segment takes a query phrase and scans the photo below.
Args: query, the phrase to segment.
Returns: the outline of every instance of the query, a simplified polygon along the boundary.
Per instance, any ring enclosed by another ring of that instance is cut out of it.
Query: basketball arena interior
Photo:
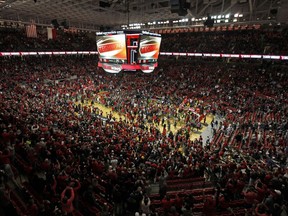
[[[0,0],[0,216],[214,216],[287,216],[288,208],[288,10],[288,0]]]

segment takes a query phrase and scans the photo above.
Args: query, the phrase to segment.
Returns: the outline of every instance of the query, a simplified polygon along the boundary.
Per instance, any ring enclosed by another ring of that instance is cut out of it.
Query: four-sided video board
[[[96,34],[97,52],[98,50],[99,59],[98,66],[103,68],[106,72],[113,73],[118,73],[123,70],[133,71],[140,70],[146,73],[152,72],[157,66],[157,62],[160,50],[161,40],[161,35],[144,31],[114,31],[110,32],[97,32]]]

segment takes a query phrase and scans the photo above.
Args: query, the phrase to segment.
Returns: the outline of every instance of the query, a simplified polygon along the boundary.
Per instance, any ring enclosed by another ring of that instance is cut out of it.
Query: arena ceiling
[[[51,20],[56,19],[60,23],[66,20],[69,25],[79,28],[96,29],[102,26],[107,26],[118,29],[121,25],[129,23],[146,23],[156,21],[179,19],[184,18],[175,13],[171,13],[171,2],[176,2],[172,0],[0,0],[0,18],[3,20],[13,20],[25,22],[29,22],[33,19],[36,23],[47,24],[51,24]],[[205,16],[209,13],[213,15],[242,13],[246,21],[274,19],[276,17],[280,2],[280,0],[186,0],[188,10],[185,18],[199,18]]]

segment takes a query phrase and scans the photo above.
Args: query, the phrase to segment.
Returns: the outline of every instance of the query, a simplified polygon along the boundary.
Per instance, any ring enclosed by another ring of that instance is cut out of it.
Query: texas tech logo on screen
[[[150,36],[143,38],[143,40],[141,40],[139,49],[140,59],[157,59],[159,54],[160,40],[162,39],[155,37],[148,37]]]
[[[114,51],[120,52],[123,48],[123,44],[122,44],[118,41],[113,39],[112,37],[111,39],[103,40],[98,44],[98,51],[102,54],[109,52]]]
[[[157,43],[152,44],[146,43],[148,44],[142,44],[141,48],[140,49],[141,54],[143,55],[151,53],[153,53],[153,54],[157,51],[158,45]]]
[[[103,58],[118,59],[126,59],[126,52],[125,39],[125,35],[112,35],[110,36],[104,36],[100,39],[97,42],[97,47],[99,54],[99,56]]]

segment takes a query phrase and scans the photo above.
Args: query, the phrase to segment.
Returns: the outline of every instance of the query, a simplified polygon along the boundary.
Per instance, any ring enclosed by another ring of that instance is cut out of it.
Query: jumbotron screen
[[[140,38],[140,40],[138,54],[138,60],[157,60],[159,55],[161,41],[161,37],[159,37],[148,35],[141,35]]]
[[[96,39],[97,46],[97,50],[99,54],[99,58],[104,59],[108,59],[125,60],[127,59],[126,46],[126,39],[125,34],[117,34],[115,35],[105,35],[97,36]]]

